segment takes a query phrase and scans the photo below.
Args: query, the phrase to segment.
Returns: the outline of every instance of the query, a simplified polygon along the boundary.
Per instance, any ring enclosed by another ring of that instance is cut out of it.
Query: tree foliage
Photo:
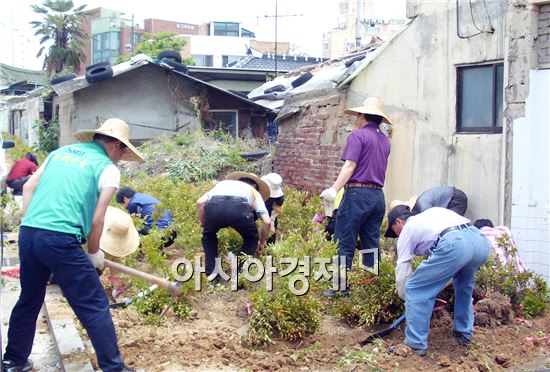
[[[78,17],[86,6],[85,4],[75,8],[72,0],[44,0],[42,6],[34,5],[30,5],[34,12],[43,16],[43,20],[30,22],[31,26],[36,29],[35,35],[40,37],[40,43],[42,46],[38,52],[37,57],[41,56],[46,48],[49,47],[44,60],[44,66],[50,74],[58,74],[62,72],[78,70],[85,57],[84,52],[83,41],[90,37],[81,28],[81,24]]]
[[[181,53],[182,50],[186,43],[184,39],[177,37],[176,33],[168,32],[161,32],[156,34],[144,33],[142,37],[142,42],[135,47],[135,54],[145,54],[152,58],[156,58],[159,53],[163,51],[170,50]],[[116,63],[127,61],[131,56],[119,56]],[[181,62],[187,65],[194,65],[192,58],[187,58]]]

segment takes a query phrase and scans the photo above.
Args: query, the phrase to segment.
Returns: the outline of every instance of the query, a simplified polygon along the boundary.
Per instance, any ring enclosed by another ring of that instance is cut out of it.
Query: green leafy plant
[[[486,292],[499,292],[508,297],[513,304],[518,305],[515,310],[520,312],[526,317],[530,318],[544,313],[548,307],[548,302],[550,301],[548,285],[541,276],[530,270],[519,272],[514,259],[503,265],[498,258],[491,254],[491,256],[480,268],[476,274],[476,287]],[[498,246],[504,250],[508,256],[513,257],[517,252],[515,245],[512,243],[510,235],[504,234],[497,239]]]
[[[363,364],[367,365],[372,368],[373,368],[377,365],[374,354],[365,352],[365,351],[352,350],[347,352],[337,363],[337,367],[341,368],[347,365],[352,364]]]
[[[251,295],[251,299],[253,314],[250,320],[250,330],[248,335],[244,342],[251,345],[272,343],[273,338],[279,338],[289,340],[294,340],[302,338],[317,331],[320,325],[321,315],[320,302],[310,294],[302,296],[298,296],[291,292],[289,288],[287,277],[274,280],[274,290],[270,292],[263,287]]]
[[[388,322],[392,321],[403,313],[404,309],[402,300],[398,297],[395,287],[395,270],[391,256],[383,255],[380,265],[378,278],[374,278],[373,275],[365,270],[355,270],[351,272],[348,279],[351,289],[349,298],[343,298],[335,301],[333,311],[340,317],[350,324],[364,325],[372,325],[381,322]]]
[[[38,130],[38,134],[39,138],[38,143],[36,146],[36,150],[47,152],[51,152],[55,150],[59,147],[59,123],[57,119],[54,119],[48,122],[46,121],[39,120],[34,123]]]

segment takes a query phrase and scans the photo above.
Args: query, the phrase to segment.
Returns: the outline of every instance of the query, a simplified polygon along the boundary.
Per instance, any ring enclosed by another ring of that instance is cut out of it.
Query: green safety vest
[[[98,182],[100,176],[104,169],[112,163],[102,145],[96,142],[85,142],[72,144],[61,148],[51,153],[48,157],[46,167],[35,190],[21,225],[30,227],[71,234],[86,238],[90,234],[94,212],[99,195]]]

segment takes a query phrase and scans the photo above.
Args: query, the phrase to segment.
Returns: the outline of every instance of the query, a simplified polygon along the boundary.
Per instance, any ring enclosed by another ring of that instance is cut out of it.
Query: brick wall
[[[538,37],[536,45],[537,52],[538,58],[538,67],[542,69],[546,68],[550,68],[550,4],[547,4],[540,6],[538,24]]]
[[[168,21],[157,19],[144,19],[144,28],[145,32],[155,34],[162,32],[172,32],[176,34],[185,35],[197,35],[199,30],[199,26],[195,24],[191,24],[183,22],[176,22]]]
[[[279,121],[279,135],[276,145],[276,152],[274,160],[274,171],[282,175],[285,185],[306,191],[317,192],[331,185],[336,179],[343,164],[340,157],[349,132],[345,128],[356,121],[354,117],[343,114],[346,104],[346,93],[334,89],[321,91],[321,95],[316,96],[298,95],[292,97],[294,102],[285,101],[285,107],[300,108],[299,112],[285,119]]]

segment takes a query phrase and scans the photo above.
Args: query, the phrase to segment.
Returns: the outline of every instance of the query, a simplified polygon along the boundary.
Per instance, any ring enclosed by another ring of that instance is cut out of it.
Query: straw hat
[[[270,197],[273,198],[277,198],[283,196],[283,191],[281,186],[282,184],[282,178],[279,174],[275,173],[269,173],[269,174],[262,176],[261,179],[265,181],[268,185],[270,190]]]
[[[383,117],[388,124],[392,124],[392,123],[386,114],[383,110],[383,107],[379,99],[375,97],[368,97],[363,103],[363,105],[358,107],[350,108],[344,111],[345,114],[352,115],[357,115],[357,113],[376,115]]]
[[[104,135],[115,138],[127,146],[121,159],[122,160],[129,161],[144,162],[143,158],[135,147],[129,142],[129,128],[127,123],[122,120],[114,118],[112,118],[105,121],[98,129],[92,130],[83,130],[75,132],[73,135],[79,142],[89,142],[93,140],[94,134],[98,133]]]
[[[270,196],[270,189],[267,183],[254,174],[246,172],[234,172],[226,176],[226,180],[238,180],[241,178],[245,178],[253,180],[258,186],[259,190],[258,190],[262,197],[265,202]]]
[[[394,208],[395,206],[400,205],[405,205],[409,207],[412,210],[415,204],[417,199],[417,195],[412,195],[414,196],[410,197],[408,201],[394,200],[390,203],[390,207],[389,205],[390,210]]]
[[[104,226],[100,242],[100,248],[105,252],[116,257],[125,257],[136,251],[139,246],[140,242],[139,234],[134,225],[131,216],[125,212],[115,207],[109,206],[106,212]]]

